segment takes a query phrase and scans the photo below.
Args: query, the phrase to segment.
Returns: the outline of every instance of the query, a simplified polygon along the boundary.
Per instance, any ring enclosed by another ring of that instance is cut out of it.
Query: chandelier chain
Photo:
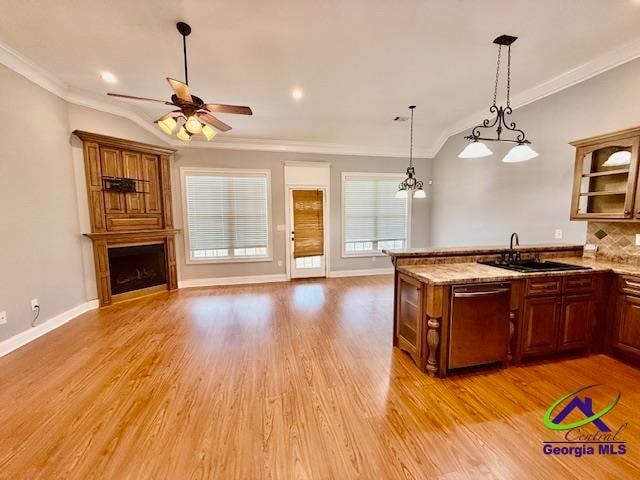
[[[413,118],[414,112],[412,107],[411,110],[411,115],[410,136],[410,153],[409,166],[413,168],[412,148],[413,150]]]
[[[499,80],[499,76],[501,59],[501,52],[502,46],[500,45],[498,49],[497,64],[495,79],[494,90],[493,101],[493,105],[496,106],[497,104],[497,96]]]

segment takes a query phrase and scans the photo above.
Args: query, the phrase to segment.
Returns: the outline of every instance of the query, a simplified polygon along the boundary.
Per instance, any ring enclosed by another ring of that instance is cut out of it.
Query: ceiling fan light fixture
[[[485,143],[479,141],[475,141],[468,144],[458,156],[460,158],[480,158],[492,155],[493,153],[487,146]]]
[[[189,133],[184,127],[185,126],[181,126],[176,136],[179,139],[186,142],[190,141],[191,139],[192,134]]]
[[[197,134],[201,132],[202,130],[202,125],[201,123],[195,115],[192,115],[188,117],[184,126],[188,132],[192,133],[193,134]]]
[[[203,125],[202,130],[202,134],[206,137],[207,141],[209,141],[213,139],[217,134],[217,132],[213,128],[208,125]]]
[[[177,125],[177,124],[176,120],[172,117],[168,117],[163,120],[158,121],[156,122],[157,124],[166,134],[171,135],[175,129]]]
[[[516,163],[523,162],[529,160],[538,156],[539,154],[532,149],[529,145],[525,144],[521,144],[514,147],[508,152],[502,160],[503,163]]]

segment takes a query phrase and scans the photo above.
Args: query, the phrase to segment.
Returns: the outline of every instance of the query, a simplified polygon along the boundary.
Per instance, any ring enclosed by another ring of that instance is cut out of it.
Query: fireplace
[[[126,246],[116,246],[108,248],[109,277],[112,295],[115,295],[167,284],[165,249],[164,243],[157,244]]]

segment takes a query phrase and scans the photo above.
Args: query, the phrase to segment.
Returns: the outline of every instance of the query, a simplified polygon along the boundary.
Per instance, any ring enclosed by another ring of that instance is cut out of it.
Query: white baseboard
[[[235,285],[264,283],[281,282],[287,281],[286,274],[282,274],[262,275],[210,278],[188,279],[179,281],[178,284],[179,288],[187,288],[213,286]]]
[[[362,276],[379,275],[385,275],[394,273],[393,267],[388,268],[367,269],[353,270],[345,270],[331,271],[329,274],[329,278],[348,277]]]
[[[90,310],[98,308],[99,304],[98,300],[93,300],[79,305],[57,315],[34,327],[24,331],[6,340],[0,342],[0,357],[5,355],[42,336],[68,322],[78,316]]]

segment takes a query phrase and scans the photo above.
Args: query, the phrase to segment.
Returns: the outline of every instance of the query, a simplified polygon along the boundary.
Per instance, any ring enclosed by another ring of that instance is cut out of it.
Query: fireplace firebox
[[[165,249],[165,244],[158,244],[112,247],[108,248],[109,276],[112,296],[124,293],[167,284]]]

